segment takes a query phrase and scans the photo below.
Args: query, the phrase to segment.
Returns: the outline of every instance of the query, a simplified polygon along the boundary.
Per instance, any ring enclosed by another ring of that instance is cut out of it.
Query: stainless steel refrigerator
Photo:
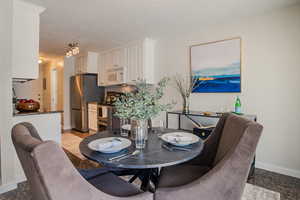
[[[105,92],[103,87],[98,87],[97,82],[97,74],[82,74],[80,75],[72,76],[70,80],[70,94],[71,116],[71,125],[73,129],[83,132],[88,132],[89,129],[88,124],[88,102],[103,102]]]

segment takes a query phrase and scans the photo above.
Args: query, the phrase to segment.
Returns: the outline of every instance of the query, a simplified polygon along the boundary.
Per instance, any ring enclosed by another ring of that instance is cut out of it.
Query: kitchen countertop
[[[98,106],[103,106],[110,107],[114,107],[116,106],[108,104],[102,103],[98,103]]]
[[[104,102],[90,102],[87,104],[97,104],[99,106],[114,107],[114,105],[108,104]]]
[[[35,112],[18,112],[18,111],[15,113],[13,113],[13,116],[21,116],[36,115],[48,114],[55,113],[63,113],[63,111],[61,110],[44,110],[40,109],[39,111]]]

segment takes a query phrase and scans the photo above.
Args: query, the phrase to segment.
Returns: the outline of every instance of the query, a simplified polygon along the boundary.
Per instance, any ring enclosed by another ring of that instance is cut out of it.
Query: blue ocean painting
[[[193,78],[197,81],[196,85],[193,89],[193,93],[222,93],[231,92],[233,93],[238,92],[236,93],[241,92],[241,77],[240,62],[235,62],[225,67],[208,68],[204,69],[197,70],[197,71],[193,70]]]

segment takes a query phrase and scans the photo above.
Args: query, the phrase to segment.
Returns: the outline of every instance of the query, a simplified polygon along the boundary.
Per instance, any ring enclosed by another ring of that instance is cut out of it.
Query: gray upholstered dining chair
[[[259,124],[234,114],[226,113],[219,121],[213,132],[206,142],[203,152],[200,156],[190,162],[176,166],[169,167],[162,169],[158,186],[155,195],[155,200],[192,200],[196,199],[215,200],[240,200],[243,192],[247,177],[263,127]]]
[[[137,188],[111,173],[106,173],[90,179],[88,181],[84,179],[72,164],[60,146],[56,143],[52,141],[41,141],[36,130],[35,130],[33,126],[27,123],[20,123],[13,127],[12,132],[12,139],[19,158],[30,186],[34,200],[64,200],[68,199],[77,200],[115,200],[119,199],[144,200],[153,200],[153,194],[141,191]]]

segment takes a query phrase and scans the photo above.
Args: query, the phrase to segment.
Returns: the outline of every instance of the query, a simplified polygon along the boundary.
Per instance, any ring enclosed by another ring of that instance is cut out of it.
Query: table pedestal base
[[[133,175],[133,177],[127,182],[132,183],[138,178],[141,182],[141,184],[140,189],[144,191],[149,191],[153,193],[154,193],[158,184],[159,174],[159,169],[157,168],[152,168],[154,169],[149,169],[131,170],[127,170],[115,172],[114,173],[119,176],[124,176]]]

